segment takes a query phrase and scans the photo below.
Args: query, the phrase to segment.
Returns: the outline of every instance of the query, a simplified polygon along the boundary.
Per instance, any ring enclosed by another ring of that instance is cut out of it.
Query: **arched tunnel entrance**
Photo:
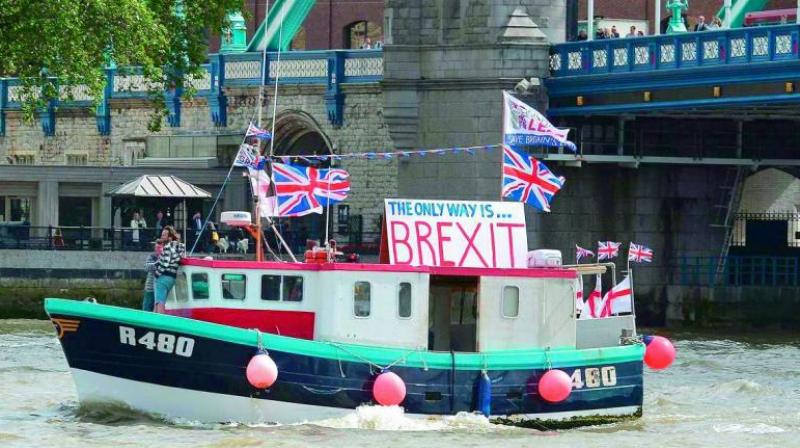
[[[751,174],[743,182],[740,202],[734,222],[731,253],[737,255],[769,255],[800,256],[800,215],[798,211],[800,204],[800,180],[795,169],[766,168]]]

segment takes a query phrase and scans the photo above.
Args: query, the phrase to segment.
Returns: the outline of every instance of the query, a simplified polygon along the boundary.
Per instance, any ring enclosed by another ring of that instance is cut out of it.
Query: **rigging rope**
[[[409,355],[416,353],[424,366],[425,370],[427,370],[427,364],[424,358],[421,354],[419,348],[417,348],[410,350],[392,362],[384,366],[376,363],[348,349],[344,345],[330,341],[326,341],[326,343],[346,353],[363,362],[368,364],[372,367],[374,367],[380,371],[388,370],[401,362],[404,364],[408,362]]]

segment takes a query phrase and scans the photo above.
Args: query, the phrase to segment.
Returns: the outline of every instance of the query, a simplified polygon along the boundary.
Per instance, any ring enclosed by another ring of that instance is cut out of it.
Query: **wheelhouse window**
[[[174,291],[175,289],[175,297],[178,302],[184,302],[188,301],[188,287],[186,274],[181,272],[177,275]]]
[[[502,316],[508,318],[514,318],[518,317],[519,311],[519,288],[515,286],[505,286],[503,290],[502,301]]]
[[[191,284],[192,296],[193,300],[198,300],[209,299],[209,291],[208,274],[204,273],[192,273],[191,276]]]
[[[355,282],[354,289],[354,315],[357,317],[369,317],[371,310],[371,286],[369,282],[363,281]]]
[[[224,299],[243,300],[246,298],[246,275],[242,274],[223,274],[221,278],[221,284]]]
[[[281,276],[273,275],[263,275],[261,283],[261,299],[264,300],[276,301],[280,300]]]
[[[283,276],[282,293],[282,297],[284,301],[298,302],[303,300],[303,278],[299,276]]]
[[[261,296],[262,300],[299,302],[303,300],[303,277],[297,276],[263,275],[261,285]]]
[[[412,301],[411,284],[407,282],[403,282],[399,284],[398,297],[398,317],[406,319],[411,317],[412,311]]]

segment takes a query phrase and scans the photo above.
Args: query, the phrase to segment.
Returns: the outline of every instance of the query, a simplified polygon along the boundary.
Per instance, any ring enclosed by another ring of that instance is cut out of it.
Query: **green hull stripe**
[[[568,367],[642,361],[645,347],[641,344],[631,345],[579,350],[567,347],[549,349],[511,350],[475,353],[455,353],[455,365],[457,370],[508,370]],[[75,300],[48,298],[44,300],[47,315],[63,315],[98,319],[186,334],[256,347],[258,335],[256,331],[185,318]],[[426,368],[450,369],[452,362],[450,352],[434,352],[419,350],[306,340],[265,333],[261,333],[263,346],[267,349],[315,357],[352,362],[370,362],[381,366],[394,365]]]

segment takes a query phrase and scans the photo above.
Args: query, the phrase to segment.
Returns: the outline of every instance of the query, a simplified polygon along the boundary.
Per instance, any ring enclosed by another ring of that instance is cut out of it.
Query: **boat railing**
[[[588,275],[602,275],[609,271],[611,272],[612,283],[610,284],[616,285],[616,264],[613,262],[606,262],[602,263],[583,263],[567,265],[563,265],[562,267],[576,269],[581,276]]]

